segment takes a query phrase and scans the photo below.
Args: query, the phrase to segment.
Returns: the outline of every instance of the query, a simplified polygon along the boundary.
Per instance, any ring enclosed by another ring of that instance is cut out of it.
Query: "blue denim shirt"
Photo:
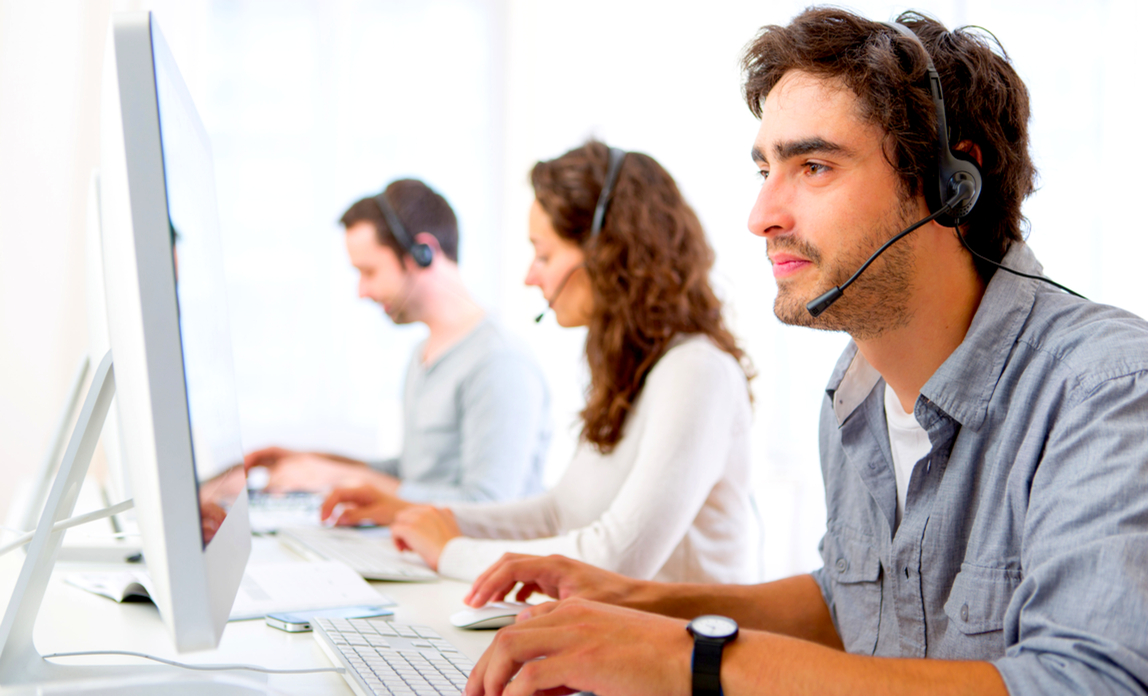
[[[929,435],[932,450],[913,468],[901,523],[897,526],[895,478],[883,406],[883,381],[851,343],[842,356],[829,383],[821,417],[820,448],[828,517],[821,550],[825,565],[814,574],[848,652],[901,657],[984,660],[994,662],[1011,694],[1148,692],[1148,322],[1124,311],[1074,298],[1042,283],[998,271],[992,278],[964,341],[926,383],[915,405],[914,416]],[[1028,246],[1018,243],[1006,254],[1005,265],[1030,273],[1041,271]]]

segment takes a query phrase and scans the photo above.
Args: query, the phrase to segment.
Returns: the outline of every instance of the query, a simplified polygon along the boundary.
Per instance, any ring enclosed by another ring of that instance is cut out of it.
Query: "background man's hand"
[[[244,459],[244,468],[248,471],[256,467],[265,467],[268,477],[266,490],[270,492],[305,491],[322,492],[341,487],[354,487],[369,485],[392,494],[397,490],[400,482],[396,478],[372,469],[363,462],[327,454],[291,450],[278,447],[269,447],[248,453]]]
[[[352,488],[338,488],[332,491],[323,502],[320,511],[320,518],[325,521],[331,521],[340,526],[353,526],[365,523],[373,523],[379,525],[389,525],[399,511],[412,505],[395,496],[368,485]],[[340,508],[333,520],[329,520],[336,511],[336,507]]]
[[[532,617],[501,629],[472,672],[465,690],[466,696],[526,696],[537,693],[563,694],[585,690],[603,696],[627,694],[641,696],[687,696],[691,691],[691,664],[693,641],[685,629],[686,621],[578,599],[536,606]]]
[[[612,604],[622,604],[641,585],[640,581],[558,555],[544,557],[507,553],[478,577],[463,601],[471,607],[480,607],[491,601],[501,601],[521,582],[521,586],[515,595],[515,600],[524,601],[536,592],[558,599],[577,597]]]
[[[462,535],[452,512],[448,509],[421,505],[415,505],[399,511],[391,524],[391,534],[396,546],[400,550],[414,550],[433,569],[437,571],[440,556],[447,542]]]

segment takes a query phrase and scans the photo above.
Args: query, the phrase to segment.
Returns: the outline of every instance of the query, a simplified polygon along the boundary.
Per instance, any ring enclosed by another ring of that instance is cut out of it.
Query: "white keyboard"
[[[268,493],[261,491],[248,491],[248,514],[252,532],[261,534],[276,533],[279,529],[288,527],[321,526],[319,513],[324,496],[319,494],[302,492]]]
[[[344,678],[358,696],[432,696],[461,694],[473,665],[472,661],[429,627],[404,625],[378,619],[319,619],[312,623],[315,638],[334,663],[345,668]]]
[[[277,535],[280,540],[304,553],[310,553],[327,560],[340,561],[348,565],[366,579],[392,581],[428,581],[437,579],[437,574],[412,553],[402,554],[394,547],[386,528],[357,529],[353,528],[319,528],[281,528]]]

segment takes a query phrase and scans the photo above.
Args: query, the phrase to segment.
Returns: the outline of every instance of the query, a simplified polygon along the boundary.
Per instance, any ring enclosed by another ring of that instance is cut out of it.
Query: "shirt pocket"
[[[1014,592],[1021,579],[1020,573],[1012,570],[977,566],[964,563],[954,580],[944,611],[948,619],[948,627],[936,651],[930,650],[928,656],[944,659],[991,660],[1004,656],[1003,624],[1005,614]]]
[[[852,534],[830,531],[826,534],[823,552],[827,574],[833,586],[834,619],[846,651],[855,654],[873,654],[876,648],[880,625],[882,598],[881,575],[882,568],[877,550],[872,542]]]

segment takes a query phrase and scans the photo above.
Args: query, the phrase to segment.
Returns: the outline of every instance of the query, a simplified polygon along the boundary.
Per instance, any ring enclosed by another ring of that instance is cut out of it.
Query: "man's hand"
[[[362,462],[332,455],[291,450],[278,447],[269,447],[246,454],[243,467],[248,471],[256,467],[264,467],[268,473],[267,492],[301,491],[322,492],[339,487],[353,487],[369,485],[393,494],[401,483],[393,477],[374,470]]]
[[[491,601],[502,601],[519,582],[521,586],[514,597],[519,601],[524,601],[537,591],[559,600],[576,597],[612,604],[622,604],[643,584],[637,580],[558,555],[543,557],[507,553],[478,577],[463,601],[471,607],[480,607]]]
[[[322,520],[329,521],[337,506],[341,508],[332,521],[338,526],[353,526],[365,523],[373,523],[379,525],[389,525],[400,510],[412,505],[395,496],[368,485],[354,488],[338,488],[331,492],[321,505],[320,516]]]
[[[531,617],[500,630],[471,673],[465,692],[466,696],[526,696],[532,694],[566,694],[583,690],[603,696],[621,695],[686,696],[691,692],[691,665],[693,642],[686,630],[684,621],[578,599],[536,606]]]
[[[400,550],[414,550],[433,569],[437,571],[441,553],[448,541],[462,535],[453,514],[449,509],[420,505],[416,505],[404,509],[397,513],[391,525],[391,532],[395,545]]]

